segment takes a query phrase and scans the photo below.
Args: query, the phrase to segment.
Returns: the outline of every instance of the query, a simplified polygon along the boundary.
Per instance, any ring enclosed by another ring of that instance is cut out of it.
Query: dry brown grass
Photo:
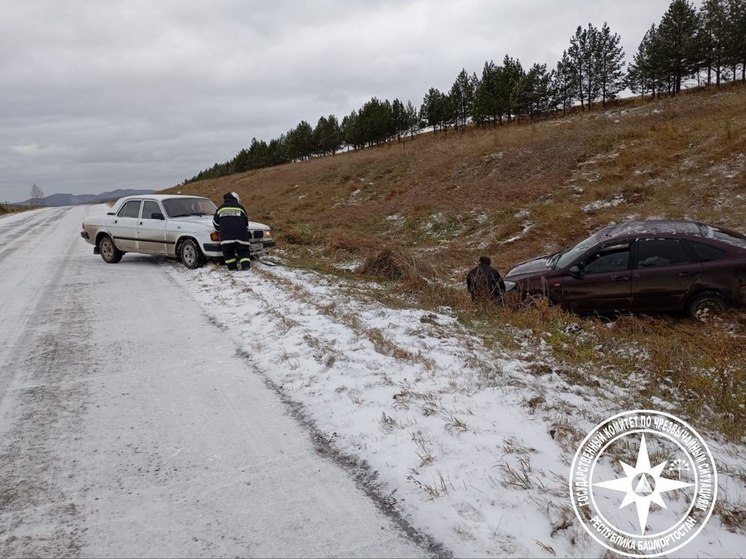
[[[391,280],[395,280],[414,279],[415,281],[422,278],[421,272],[415,261],[411,255],[400,249],[396,248],[387,247],[377,253],[373,253],[368,256],[363,264],[358,270],[360,274]]]
[[[437,264],[444,279],[458,278],[482,252],[491,254],[500,269],[506,269],[524,258],[569,244],[601,225],[630,216],[690,217],[739,229],[746,207],[744,161],[737,158],[746,143],[746,89],[732,87],[648,103],[629,101],[607,111],[573,115],[533,124],[424,135],[399,143],[205,181],[175,188],[210,196],[217,202],[224,191],[236,190],[245,198],[254,218],[272,224],[282,245],[313,247],[314,261],[331,266],[353,254],[364,257],[386,245],[396,244],[420,252]],[[610,200],[621,195],[619,205],[586,212],[581,208],[596,200]],[[518,242],[504,242],[521,233],[526,225],[531,225]]]
[[[515,333],[528,333],[531,341],[543,340],[547,354],[536,353],[527,357],[536,360],[536,374],[541,375],[554,371],[571,384],[599,387],[601,382],[610,382],[625,389],[623,401],[619,401],[620,409],[635,408],[656,409],[658,399],[672,404],[678,414],[702,428],[721,433],[728,439],[738,441],[746,434],[746,372],[744,350],[746,343],[746,313],[733,312],[715,320],[703,323],[678,318],[625,315],[615,319],[576,316],[561,309],[543,304],[527,307],[511,302],[488,313],[483,309],[468,309],[461,312],[463,321],[504,347],[516,349],[525,338]]]
[[[34,208],[27,206],[16,206],[12,205],[0,204],[0,215],[11,213],[15,213],[29,210]]]
[[[706,415],[711,425],[733,438],[746,435],[745,384],[746,357],[741,349],[746,335],[745,315],[734,313],[727,321],[703,325],[672,318],[621,318],[610,327],[600,320],[579,318],[549,307],[527,309],[513,301],[504,308],[473,306],[462,288],[465,274],[481,254],[488,254],[502,272],[524,259],[566,247],[600,227],[623,219],[660,217],[696,219],[743,231],[746,207],[746,87],[738,84],[650,102],[635,99],[617,102],[609,110],[573,114],[536,123],[421,136],[388,145],[181,186],[171,190],[206,195],[218,202],[223,192],[236,190],[246,202],[253,219],[271,224],[290,263],[336,273],[341,262],[361,261],[360,276],[385,280],[391,301],[404,297],[422,306],[452,306],[465,322],[503,331],[500,342],[508,347],[518,344],[507,328],[552,332],[554,358],[569,365],[593,367],[621,379],[639,371],[645,380],[642,389],[630,391],[630,401],[651,402],[656,397],[678,402],[681,412]],[[583,336],[567,335],[567,327],[581,329]],[[613,202],[594,209],[588,205],[600,201]],[[688,397],[695,392],[704,396],[703,401]]]

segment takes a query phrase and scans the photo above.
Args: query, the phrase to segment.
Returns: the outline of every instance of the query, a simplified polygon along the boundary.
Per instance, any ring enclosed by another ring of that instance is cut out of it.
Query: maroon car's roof
[[[670,220],[647,220],[643,221],[633,221],[625,222],[610,226],[602,232],[606,236],[614,237],[638,234],[650,235],[661,234],[678,234],[703,236],[703,225],[697,222],[690,221]]]
[[[631,221],[610,225],[596,233],[596,240],[610,239],[637,236],[676,235],[705,238],[737,247],[742,250],[746,248],[746,236],[737,232],[693,221],[673,220],[661,220]]]

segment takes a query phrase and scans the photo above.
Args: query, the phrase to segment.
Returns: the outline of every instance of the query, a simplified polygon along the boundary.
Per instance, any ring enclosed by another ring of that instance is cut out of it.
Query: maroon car
[[[696,222],[668,220],[626,222],[606,227],[567,250],[521,263],[509,271],[504,279],[508,290],[517,289],[527,296],[546,296],[553,302],[575,312],[606,314],[623,311],[646,312],[684,312],[698,318],[707,313],[717,313],[729,306],[746,306],[746,237],[738,233]]]

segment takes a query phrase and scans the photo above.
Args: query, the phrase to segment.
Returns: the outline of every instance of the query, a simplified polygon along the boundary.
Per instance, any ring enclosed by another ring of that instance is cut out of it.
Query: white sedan
[[[222,253],[219,236],[213,225],[212,219],[217,207],[209,199],[202,197],[178,195],[141,195],[121,198],[114,205],[111,210],[104,215],[87,219],[83,223],[82,238],[94,245],[94,254],[100,254],[106,263],[118,263],[126,252],[131,252],[174,257],[182,261],[187,268],[193,269],[202,265],[206,259],[222,259]],[[275,245],[269,226],[256,222],[248,222],[252,256],[259,257],[264,255]]]

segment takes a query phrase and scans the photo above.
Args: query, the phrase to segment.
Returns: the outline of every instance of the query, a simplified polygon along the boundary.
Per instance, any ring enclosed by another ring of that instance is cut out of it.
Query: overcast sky
[[[506,54],[519,58],[525,69],[535,62],[554,67],[578,25],[609,23],[612,31],[620,34],[629,61],[651,23],[658,23],[671,0],[316,0],[312,1],[172,0],[4,0],[0,25],[0,202],[25,200],[34,182],[46,193],[97,193],[118,188],[167,188],[216,163],[230,159],[253,138],[269,141],[305,120],[315,126],[319,116],[333,114],[340,119],[371,98],[410,100],[418,108],[430,86],[447,92],[462,68],[479,75],[486,60],[501,61]]]

